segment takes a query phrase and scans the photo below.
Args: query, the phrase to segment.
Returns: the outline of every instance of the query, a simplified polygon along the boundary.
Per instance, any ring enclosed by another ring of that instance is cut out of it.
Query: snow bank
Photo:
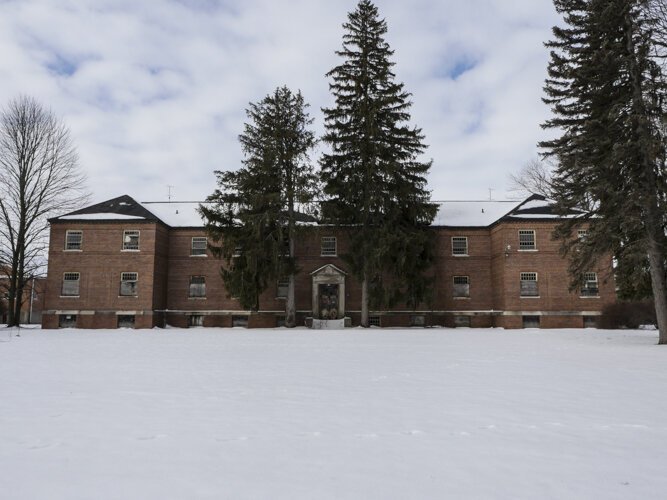
[[[343,331],[174,329],[141,331],[22,331],[18,338],[0,329],[0,497],[10,499],[251,499],[535,499],[556,498],[579,499],[664,498],[667,485],[664,467],[667,462],[667,350],[656,344],[657,332],[580,330],[347,330]]]

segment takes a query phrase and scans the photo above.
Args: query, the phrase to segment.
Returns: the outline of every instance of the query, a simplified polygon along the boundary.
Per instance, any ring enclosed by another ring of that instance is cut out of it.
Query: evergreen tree
[[[557,129],[562,133],[557,138],[540,144],[559,163],[554,178],[554,189],[558,204],[565,213],[581,207],[589,210],[584,217],[571,219],[559,227],[557,235],[564,240],[563,249],[572,256],[570,269],[576,286],[578,277],[590,269],[601,256],[613,254],[626,270],[623,279],[641,276],[641,267],[648,256],[652,288],[660,333],[659,343],[667,343],[667,295],[665,269],[667,242],[665,236],[666,209],[665,146],[663,127],[665,87],[660,68],[653,58],[655,46],[652,20],[647,14],[648,0],[555,0],[556,10],[563,15],[567,26],[553,28],[554,39],[546,44],[552,49],[545,89],[547,97],[543,100],[552,107],[553,116],[543,127]],[[584,221],[590,226],[587,237],[578,243],[571,237],[573,230]]]
[[[435,215],[436,209],[426,188],[426,175],[432,162],[421,162],[418,158],[426,149],[421,130],[407,125],[411,103],[402,83],[396,83],[390,59],[393,53],[384,37],[387,31],[386,21],[378,17],[378,9],[368,0],[360,0],[355,10],[348,14],[348,21],[344,23],[343,48],[335,53],[345,60],[326,75],[331,81],[330,90],[335,98],[335,106],[324,110],[326,132],[323,139],[330,147],[330,152],[322,156],[321,163],[326,201],[323,206],[325,217],[330,221],[350,227],[350,252],[344,256],[354,275],[362,282],[362,302],[361,325],[368,326],[369,306],[390,305],[402,299],[414,308],[428,297],[429,281],[424,275],[432,260],[432,242],[428,226]]]
[[[208,204],[200,206],[200,212],[205,218],[207,231],[215,244],[210,249],[226,260],[221,272],[229,296],[237,297],[244,308],[255,311],[259,309],[259,298],[262,292],[283,277],[289,277],[288,294],[286,304],[286,326],[295,327],[294,276],[297,270],[294,254],[294,246],[297,235],[298,207],[311,201],[315,193],[316,179],[309,161],[309,153],[315,144],[315,137],[309,127],[313,120],[308,116],[306,104],[300,92],[294,94],[286,87],[280,87],[257,104],[251,103],[246,112],[249,120],[239,138],[244,154],[243,167],[235,171],[216,171],[218,189],[207,198]]]

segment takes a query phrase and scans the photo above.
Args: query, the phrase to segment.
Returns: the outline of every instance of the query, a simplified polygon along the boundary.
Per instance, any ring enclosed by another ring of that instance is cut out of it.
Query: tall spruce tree
[[[251,103],[246,112],[249,120],[239,138],[244,154],[243,167],[235,171],[216,171],[218,189],[206,199],[208,203],[200,206],[200,213],[204,216],[208,233],[214,243],[210,248],[226,261],[221,271],[226,288],[230,296],[237,297],[244,308],[255,311],[259,309],[259,296],[270,286],[283,277],[288,277],[289,281],[286,305],[286,326],[295,327],[295,302],[294,275],[298,271],[294,255],[294,247],[297,236],[298,206],[313,201],[316,185],[316,178],[309,160],[309,154],[316,142],[314,134],[309,128],[313,120],[308,116],[306,104],[300,92],[294,94],[288,87],[280,87],[257,104]]]
[[[601,256],[614,254],[626,269],[638,268],[648,259],[661,343],[667,343],[667,294],[665,270],[667,243],[665,236],[666,214],[665,140],[663,127],[665,88],[660,68],[654,59],[655,40],[646,0],[554,0],[557,11],[564,15],[566,26],[553,28],[554,39],[546,44],[552,51],[545,88],[547,104],[551,105],[553,117],[542,126],[561,131],[557,138],[540,143],[558,162],[554,180],[554,189],[559,207],[564,211],[583,207],[589,210],[586,216],[569,220],[558,228],[557,235],[562,238],[564,251],[570,254],[574,288],[580,275],[590,269]],[[590,226],[587,236],[582,242],[572,238],[572,231],[583,222]],[[625,273],[623,279],[643,274]]]
[[[323,139],[330,147],[330,152],[322,155],[321,172],[326,200],[323,206],[325,218],[349,228],[350,250],[343,256],[362,285],[361,324],[369,327],[369,307],[405,301],[414,308],[428,297],[430,280],[424,275],[432,260],[432,241],[428,227],[436,212],[436,206],[430,202],[430,194],[426,187],[426,175],[432,163],[417,159],[426,150],[421,129],[407,125],[411,103],[402,83],[394,82],[392,51],[384,38],[388,28],[385,20],[378,17],[378,10],[370,0],[360,0],[355,10],[348,14],[348,21],[344,23],[343,48],[335,53],[345,60],[326,74],[331,80],[329,87],[335,99],[335,106],[324,110],[326,132]]]

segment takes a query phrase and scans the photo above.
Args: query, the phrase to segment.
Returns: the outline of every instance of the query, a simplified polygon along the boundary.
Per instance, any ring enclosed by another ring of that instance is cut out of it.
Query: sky
[[[70,129],[94,203],[127,193],[139,201],[202,200],[216,188],[215,170],[236,170],[243,157],[237,138],[246,120],[245,109],[283,84],[304,94],[316,134],[323,134],[323,108],[334,105],[325,74],[342,60],[334,52],[342,47],[343,24],[357,0],[0,0],[0,108],[19,95],[31,95],[59,116]],[[549,115],[549,109],[541,100],[549,53],[543,43],[550,38],[552,26],[561,22],[550,0],[375,0],[381,16],[388,22],[387,40],[394,52],[396,78],[412,95],[411,124],[421,128],[429,147],[423,159],[433,159],[428,183],[434,200],[506,199],[510,176],[539,154],[537,142],[550,136],[539,126]],[[317,165],[318,152],[311,159]]]

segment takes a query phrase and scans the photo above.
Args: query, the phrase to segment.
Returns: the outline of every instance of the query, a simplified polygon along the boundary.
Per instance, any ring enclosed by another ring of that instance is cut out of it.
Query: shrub
[[[654,326],[657,322],[653,300],[645,300],[643,301],[622,301],[606,305],[602,312],[599,323],[599,328],[608,329],[615,329],[626,328],[635,329],[642,325],[653,324]]]

